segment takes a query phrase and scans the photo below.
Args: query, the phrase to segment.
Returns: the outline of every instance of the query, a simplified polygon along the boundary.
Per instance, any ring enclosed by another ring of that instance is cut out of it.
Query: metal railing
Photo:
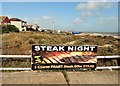
[[[0,55],[0,58],[31,58],[31,55]],[[97,58],[120,58],[120,56],[119,55],[116,55],[112,56],[97,56]]]
[[[0,58],[31,58],[31,55],[0,55]],[[114,69],[120,69],[120,66],[105,66],[101,67],[96,67],[96,69],[111,69],[109,70]],[[31,70],[31,68],[0,68],[0,70]],[[120,58],[120,56],[119,55],[115,55],[113,56],[97,56],[97,58],[100,58],[98,59],[103,58]]]
[[[0,58],[31,58],[31,55],[0,55]]]

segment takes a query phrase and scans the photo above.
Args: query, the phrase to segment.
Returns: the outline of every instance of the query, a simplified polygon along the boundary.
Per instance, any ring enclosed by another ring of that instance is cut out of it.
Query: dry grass
[[[23,32],[19,33],[15,33],[3,34],[2,37],[2,46],[3,50],[2,53],[5,54],[9,55],[14,54],[27,55],[31,54],[31,46],[32,44],[49,45],[65,45],[63,44],[72,45],[95,45],[104,46],[105,44],[114,45],[110,47],[109,46],[109,50],[108,47],[102,47],[98,48],[98,55],[112,55],[120,53],[120,50],[118,48],[120,47],[118,43],[120,40],[120,39],[114,38],[112,36],[106,37],[108,36],[101,37],[103,36],[95,36],[83,35],[85,36],[79,35],[72,35],[58,34],[54,34],[38,32]],[[71,44],[70,44],[73,40],[75,42]]]
[[[2,37],[2,53],[8,55],[30,55],[31,53],[31,46],[32,44],[49,45],[93,45],[104,46],[98,48],[98,55],[119,55],[120,51],[120,46],[118,42],[120,41],[120,39],[114,38],[110,36],[109,37],[105,36],[104,37],[100,36],[80,35],[73,35],[57,34],[53,34],[38,32],[23,32],[19,33],[13,33],[3,34]],[[30,59],[15,59],[11,58],[13,59],[7,59],[3,60],[2,66],[5,67],[29,67],[31,66],[30,61]],[[103,47],[106,45],[113,45],[108,48],[109,47]],[[109,62],[109,61],[110,60],[106,61]],[[97,64],[100,65],[102,64]],[[106,63],[105,61],[104,63]],[[113,63],[115,63],[114,61]]]

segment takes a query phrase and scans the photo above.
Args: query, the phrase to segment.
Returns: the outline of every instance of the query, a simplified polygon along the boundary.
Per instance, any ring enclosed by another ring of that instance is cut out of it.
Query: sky
[[[72,31],[91,32],[118,32],[118,2],[109,2],[106,0],[101,1],[103,2],[96,2],[92,0],[89,0],[85,2],[2,2],[2,15],[7,16],[10,18],[16,17],[25,21],[27,21],[27,24],[38,24],[41,28],[45,28],[61,30],[68,31]]]

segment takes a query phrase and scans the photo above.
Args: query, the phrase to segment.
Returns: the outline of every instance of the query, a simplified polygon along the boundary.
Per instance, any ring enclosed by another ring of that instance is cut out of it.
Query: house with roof
[[[12,18],[10,19],[11,25],[15,25],[19,30],[20,31],[26,31],[27,27],[27,22],[24,21],[20,19],[16,18]]]
[[[6,16],[0,16],[0,25],[10,25],[11,24],[10,19]]]
[[[27,30],[30,31],[40,31],[41,28],[36,24],[32,24],[34,25],[27,25]]]

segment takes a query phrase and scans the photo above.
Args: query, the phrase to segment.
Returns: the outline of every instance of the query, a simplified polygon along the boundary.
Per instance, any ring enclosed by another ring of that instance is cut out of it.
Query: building
[[[27,25],[27,31],[36,31],[32,29],[32,25]]]
[[[39,27],[37,24],[33,24],[35,25],[32,25],[32,28],[36,31],[38,31]]]
[[[19,30],[20,31],[26,31],[27,27],[27,22],[21,20],[21,19],[16,18],[12,18],[10,19],[11,25],[15,25]]]
[[[30,31],[41,31],[41,28],[36,24],[32,25],[27,25],[27,30]]]
[[[0,16],[0,25],[10,25],[11,24],[10,19],[6,16]]]

